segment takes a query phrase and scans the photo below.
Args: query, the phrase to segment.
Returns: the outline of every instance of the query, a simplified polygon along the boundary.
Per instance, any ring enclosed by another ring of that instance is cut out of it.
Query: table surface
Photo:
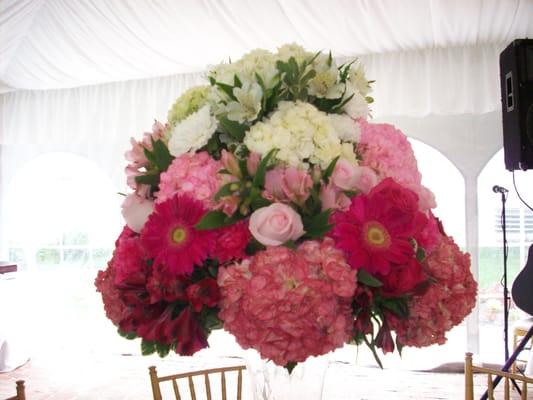
[[[18,268],[16,264],[10,262],[0,261],[0,274],[2,274],[10,272],[16,272]]]

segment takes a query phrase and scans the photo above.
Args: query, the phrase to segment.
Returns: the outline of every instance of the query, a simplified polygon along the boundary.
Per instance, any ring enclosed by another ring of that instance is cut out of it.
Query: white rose
[[[122,204],[122,214],[126,223],[129,228],[138,233],[141,231],[150,214],[152,213],[154,206],[154,201],[140,197],[137,193],[132,193],[127,196]]]

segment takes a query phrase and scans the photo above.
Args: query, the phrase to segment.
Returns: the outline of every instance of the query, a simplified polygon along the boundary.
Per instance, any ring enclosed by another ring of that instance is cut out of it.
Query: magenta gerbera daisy
[[[194,227],[207,211],[201,202],[186,195],[175,195],[175,196],[155,206],[154,212],[150,215],[141,232],[141,241],[148,256],[154,259],[153,266],[160,266],[170,274],[181,275],[187,275],[191,274],[195,265],[201,265],[212,250],[216,234],[208,230],[198,230]]]
[[[336,212],[333,216],[334,227],[331,234],[335,241],[338,248],[344,250],[350,265],[356,269],[362,268],[371,273],[378,273],[385,276],[389,273],[392,264],[405,264],[414,257],[412,238],[427,222],[427,218],[417,208],[418,196],[410,190],[405,188],[388,178],[375,187],[368,195],[360,195],[353,198],[349,210],[345,212]]]

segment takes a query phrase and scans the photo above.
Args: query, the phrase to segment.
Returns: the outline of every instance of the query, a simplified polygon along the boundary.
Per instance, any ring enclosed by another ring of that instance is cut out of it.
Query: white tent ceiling
[[[0,92],[21,89],[55,89],[202,71],[206,65],[237,57],[254,48],[274,49],[283,43],[296,42],[311,50],[331,49],[335,56],[343,57],[431,50],[453,47],[480,47],[494,45],[501,46],[518,37],[533,36],[533,1],[527,0],[294,0],[202,0],[0,0]]]

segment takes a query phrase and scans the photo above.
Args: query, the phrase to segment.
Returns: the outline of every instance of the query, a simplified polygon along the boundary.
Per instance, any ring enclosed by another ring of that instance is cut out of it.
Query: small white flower
[[[226,107],[228,119],[240,122],[251,121],[255,120],[261,109],[261,102],[263,94],[261,87],[256,83],[244,82],[241,88],[235,87],[232,92],[238,101],[231,101]]]
[[[195,151],[206,145],[209,140],[217,128],[217,119],[211,114],[209,105],[205,105],[196,112],[192,114],[177,125],[173,129],[168,143],[168,147],[171,154],[176,157],[189,151]]]
[[[332,114],[328,114],[332,125],[338,136],[341,141],[354,142],[358,142],[360,137],[360,127],[358,123],[348,115]]]
[[[349,79],[351,86],[361,93],[361,95],[366,96],[371,90],[368,80],[366,78],[363,65],[359,61],[350,67],[349,75]]]
[[[341,97],[344,91],[344,84],[337,82],[339,76],[339,72],[334,62],[331,61],[331,66],[329,57],[320,54],[313,63],[313,67],[316,72],[316,74],[314,78],[309,81],[309,94],[319,98],[336,99]]]
[[[365,97],[358,91],[353,88],[350,84],[347,84],[347,90],[345,96],[348,97],[353,94],[353,97],[344,105],[343,109],[350,117],[354,119],[361,118],[367,118],[370,112],[368,104]]]

